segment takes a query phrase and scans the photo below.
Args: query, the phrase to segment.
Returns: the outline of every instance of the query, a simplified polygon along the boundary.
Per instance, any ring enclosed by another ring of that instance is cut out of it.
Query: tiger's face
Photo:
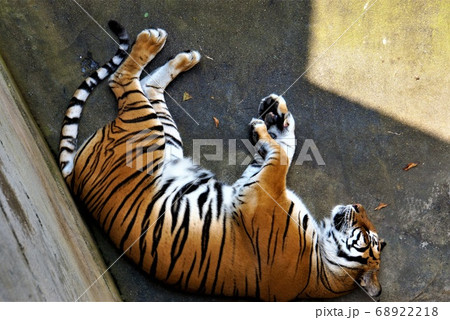
[[[380,254],[386,243],[379,238],[374,226],[369,219],[364,208],[359,204],[354,204],[345,206],[338,206],[333,209],[331,216],[331,235],[337,243],[337,256],[340,257],[339,262],[342,266],[354,269],[359,269],[360,271],[357,281],[372,297],[378,297],[381,293],[381,287],[377,277],[380,264]]]

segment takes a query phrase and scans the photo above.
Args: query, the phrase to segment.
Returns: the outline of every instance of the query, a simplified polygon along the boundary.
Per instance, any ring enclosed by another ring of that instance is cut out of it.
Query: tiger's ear
[[[385,243],[384,239],[380,239],[379,244],[380,242],[380,253],[386,245],[386,241]]]

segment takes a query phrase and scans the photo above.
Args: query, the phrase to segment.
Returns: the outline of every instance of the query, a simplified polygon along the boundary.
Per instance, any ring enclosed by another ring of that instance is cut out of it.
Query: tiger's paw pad
[[[201,57],[200,53],[197,51],[185,51],[187,52],[180,53],[174,58],[168,62],[170,63],[169,64],[179,72],[183,72],[188,70],[192,68],[194,66],[200,61]]]
[[[138,50],[143,50],[148,53],[153,54],[158,53],[163,47],[166,41],[167,37],[167,33],[165,30],[157,28],[159,29],[147,29],[142,31],[137,37],[135,45]]]
[[[275,124],[280,131],[289,126],[288,118],[290,113],[288,111],[287,107],[286,102],[283,97],[275,94],[272,94],[267,97],[263,98],[259,106],[258,111],[260,118],[264,119],[265,124],[269,128]]]

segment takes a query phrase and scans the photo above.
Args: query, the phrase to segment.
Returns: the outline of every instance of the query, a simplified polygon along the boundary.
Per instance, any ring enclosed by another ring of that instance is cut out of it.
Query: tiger
[[[295,121],[283,96],[272,94],[262,99],[257,111],[258,117],[251,119],[249,127],[254,142],[258,147],[253,161],[232,185],[220,182],[211,171],[203,168],[184,155],[181,137],[165,101],[165,88],[181,73],[193,68],[202,58],[198,51],[181,52],[166,63],[141,79],[143,69],[163,47],[167,38],[167,32],[158,28],[146,29],[140,32],[127,57],[129,35],[118,22],[109,22],[110,27],[120,40],[120,47],[114,57],[85,80],[75,92],[66,111],[61,133],[59,161],[62,174],[74,197],[86,207],[113,243],[152,278],[182,290],[210,295],[236,297],[267,301],[285,301],[309,298],[330,298],[344,295],[359,287],[375,300],[381,295],[381,288],[378,278],[381,251],[386,243],[379,237],[363,206],[359,204],[338,205],[331,212],[331,216],[317,222],[297,195],[286,187],[286,177],[295,151]],[[82,109],[89,95],[100,82],[109,76],[109,85],[118,101],[118,114],[114,120],[95,132],[81,147],[77,148],[78,128]]]

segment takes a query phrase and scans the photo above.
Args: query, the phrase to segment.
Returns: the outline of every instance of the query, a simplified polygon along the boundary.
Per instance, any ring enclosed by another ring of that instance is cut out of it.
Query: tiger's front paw
[[[263,98],[259,106],[258,111],[259,117],[265,121],[267,127],[269,128],[275,125],[277,128],[281,131],[288,127],[290,123],[288,119],[290,114],[287,108],[286,102],[283,97],[275,94],[272,94],[267,97]]]
[[[251,122],[250,121],[251,131],[250,137],[253,144],[255,144],[260,140],[266,138],[266,139],[271,137],[268,133],[266,125],[264,121],[259,119],[253,118]]]

